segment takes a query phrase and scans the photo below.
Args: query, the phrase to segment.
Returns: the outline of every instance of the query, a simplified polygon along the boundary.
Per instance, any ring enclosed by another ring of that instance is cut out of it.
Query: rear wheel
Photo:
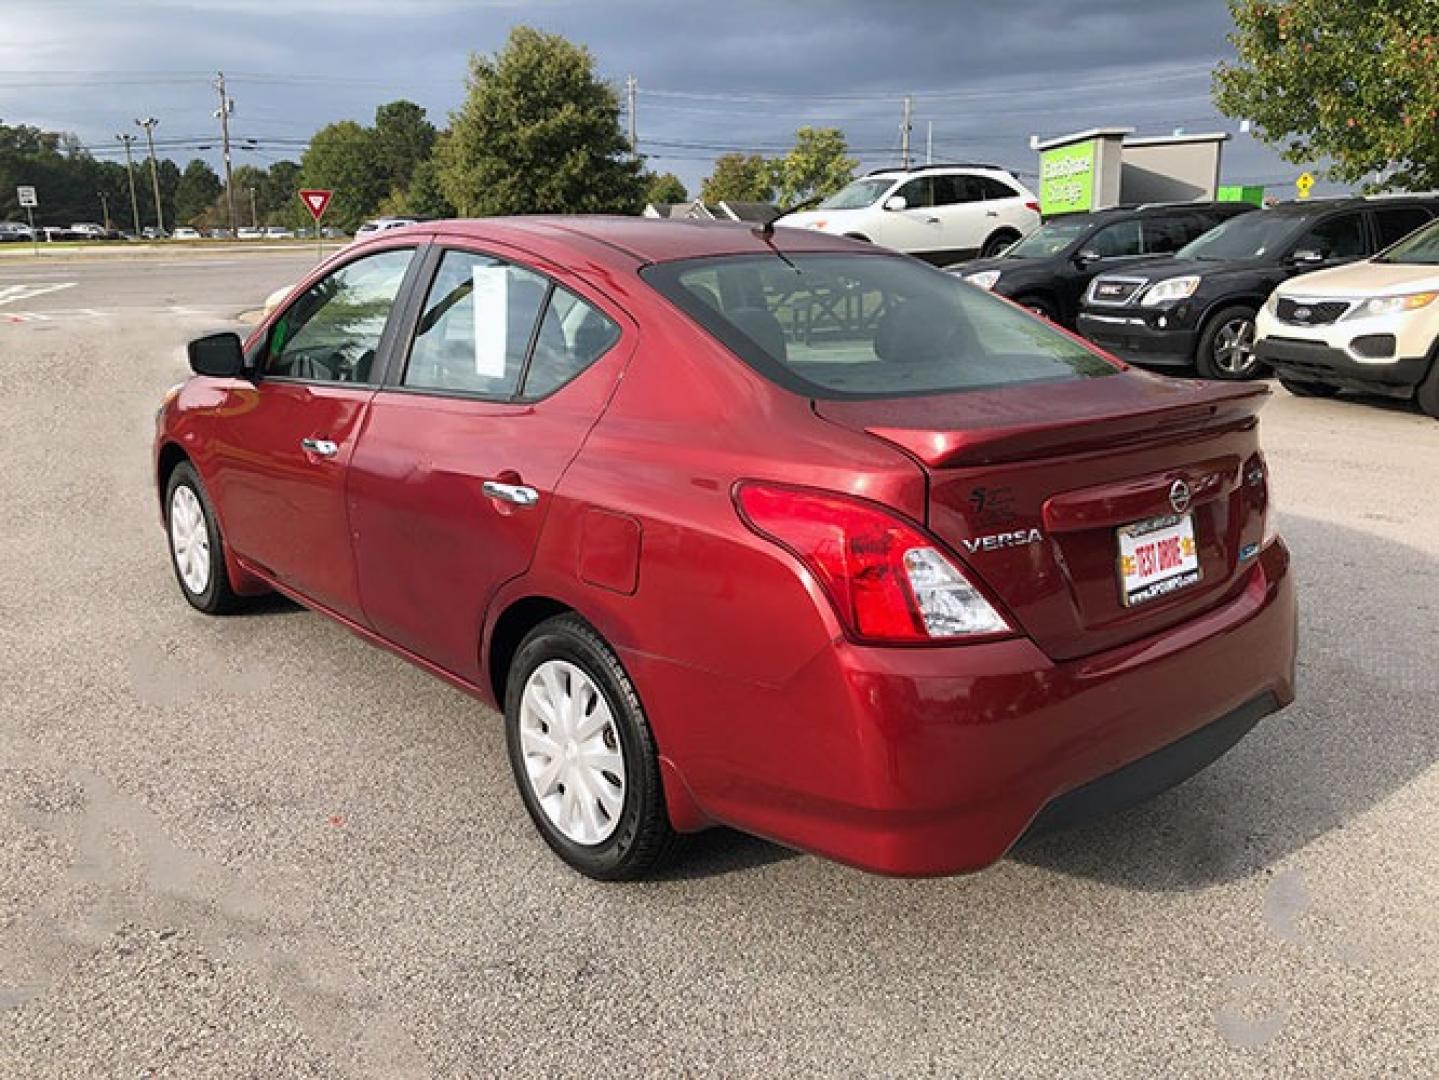
[[[1221,310],[1208,321],[1200,339],[1196,359],[1197,371],[1206,378],[1233,381],[1253,379],[1264,369],[1254,352],[1256,312],[1252,307],[1235,305]]]
[[[1280,377],[1277,381],[1291,394],[1298,397],[1309,398],[1332,398],[1340,392],[1339,388],[1329,384],[1320,382],[1306,381]]]
[[[166,486],[166,525],[172,564],[183,595],[193,607],[208,614],[226,614],[239,608],[243,603],[231,587],[225,562],[223,537],[202,481],[190,462],[182,462],[173,469]]]
[[[509,760],[526,809],[548,845],[561,859],[583,874],[601,880],[635,879],[646,875],[666,856],[676,840],[665,806],[654,739],[633,686],[615,654],[590,625],[576,615],[562,615],[538,625],[524,640],[516,652],[507,681],[505,716]]]
[[[990,258],[998,256],[1011,245],[1021,238],[1018,233],[1005,231],[994,234],[987,239],[981,249],[980,258]]]

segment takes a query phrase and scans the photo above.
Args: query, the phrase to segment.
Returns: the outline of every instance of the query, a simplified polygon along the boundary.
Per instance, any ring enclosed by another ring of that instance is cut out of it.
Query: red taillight
[[[1026,202],[1026,207],[1037,214],[1041,212],[1041,206],[1039,202],[1031,200]]]
[[[917,643],[1008,634],[1010,627],[931,538],[909,523],[878,506],[844,495],[758,483],[743,483],[736,496],[743,518],[754,531],[792,551],[819,580],[849,632],[857,638],[876,642]]]

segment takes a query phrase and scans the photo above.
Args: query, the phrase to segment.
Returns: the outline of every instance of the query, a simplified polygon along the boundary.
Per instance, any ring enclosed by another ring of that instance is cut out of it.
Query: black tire
[[[170,474],[166,487],[164,508],[167,544],[173,569],[182,594],[194,608],[207,614],[224,615],[240,609],[245,601],[234,591],[228,576],[223,537],[206,489],[193,465],[186,461],[178,464]],[[177,553],[172,520],[176,492],[180,487],[188,488],[194,495],[201,511],[208,540],[209,569],[204,589],[197,592],[186,582]]]
[[[1426,377],[1419,385],[1415,394],[1415,400],[1422,411],[1432,418],[1439,419],[1439,346],[1436,346],[1430,362],[1430,368]]]
[[[509,669],[504,710],[508,753],[517,788],[533,822],[550,848],[568,865],[589,877],[603,881],[630,880],[647,876],[673,849],[677,840],[665,806],[656,745],[634,686],[613,651],[585,620],[569,613],[549,619],[532,630],[520,644]],[[612,833],[596,844],[580,844],[570,838],[547,816],[528,773],[521,738],[521,703],[527,683],[543,663],[559,660],[576,666],[595,684],[608,705],[623,757],[624,791],[622,807]]]
[[[1292,395],[1303,398],[1332,398],[1338,395],[1340,388],[1326,383],[1291,379],[1281,376],[1278,380],[1281,386]]]
[[[1266,368],[1253,354],[1256,312],[1255,308],[1245,305],[1231,305],[1215,313],[1205,324],[1196,353],[1196,369],[1203,378],[1228,381],[1247,381],[1261,376]],[[1247,339],[1248,361],[1238,367],[1239,361],[1230,359],[1227,334],[1238,330],[1243,327],[1241,340]]]
[[[1020,235],[1011,231],[993,233],[984,243],[980,251],[979,258],[992,258],[998,256],[1001,252],[1020,239]]]
[[[1036,296],[1020,296],[1014,298],[1014,302],[1052,322],[1058,323],[1059,319],[1053,303],[1044,298]]]

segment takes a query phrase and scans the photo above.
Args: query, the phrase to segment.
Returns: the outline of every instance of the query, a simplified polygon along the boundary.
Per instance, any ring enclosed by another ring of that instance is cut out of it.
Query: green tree
[[[842,132],[836,128],[816,128],[805,126],[797,129],[795,145],[784,157],[775,162],[774,171],[780,205],[788,206],[832,194],[851,181],[859,162],[847,156],[847,143]]]
[[[688,192],[682,181],[672,171],[661,174],[649,174],[646,178],[648,186],[645,197],[646,202],[659,205],[679,203],[688,200]]]
[[[222,191],[222,185],[214,170],[202,159],[191,159],[181,174],[175,196],[175,209],[178,224],[193,224],[207,215],[212,205]]]
[[[396,195],[391,208],[396,214],[424,219],[448,218],[456,216],[456,210],[446,196],[441,182],[439,161],[430,157],[417,166],[406,189]]]
[[[364,219],[373,215],[388,191],[386,177],[375,167],[376,147],[374,132],[352,121],[341,121],[324,127],[314,135],[300,162],[302,187],[333,189],[334,195],[326,216],[327,222],[352,230]]]
[[[636,212],[644,197],[640,163],[629,149],[619,123],[619,101],[612,87],[596,77],[591,53],[559,36],[520,26],[512,30],[505,47],[493,56],[471,56],[466,101],[451,117],[451,130],[440,151],[440,179],[446,198],[464,215],[595,212]]]
[[[1329,159],[1328,176],[1340,182],[1359,182],[1371,173],[1392,170],[1387,184],[1417,190],[1439,187],[1439,6],[1434,0],[1228,0],[1236,30],[1229,36],[1239,55],[1237,64],[1221,64],[1214,78],[1215,103],[1226,115],[1252,120],[1259,138],[1279,148],[1284,159],[1300,164]]]
[[[736,152],[723,155],[716,160],[712,173],[701,183],[701,200],[711,205],[725,200],[771,202],[775,193],[773,164],[760,155],[747,155]]]
[[[375,116],[374,133],[377,164],[383,171],[391,191],[402,190],[408,187],[417,167],[430,157],[436,138],[436,129],[426,118],[426,112],[421,106],[406,100],[398,100],[377,107]]]

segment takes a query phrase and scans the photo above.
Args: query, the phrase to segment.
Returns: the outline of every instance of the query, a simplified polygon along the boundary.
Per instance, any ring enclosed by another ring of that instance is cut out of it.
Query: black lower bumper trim
[[[1341,350],[1332,348],[1320,342],[1271,337],[1261,340],[1256,346],[1256,355],[1282,376],[1300,381],[1311,381],[1356,388],[1395,389],[1411,388],[1423,381],[1428,369],[1428,358],[1403,358],[1385,363],[1360,363]]]
[[[1243,738],[1263,717],[1280,710],[1279,700],[1271,693],[1265,693],[1200,729],[1144,757],[1055,798],[1039,813],[1019,842],[1075,825],[1145,801],[1185,781],[1219,759]]]

